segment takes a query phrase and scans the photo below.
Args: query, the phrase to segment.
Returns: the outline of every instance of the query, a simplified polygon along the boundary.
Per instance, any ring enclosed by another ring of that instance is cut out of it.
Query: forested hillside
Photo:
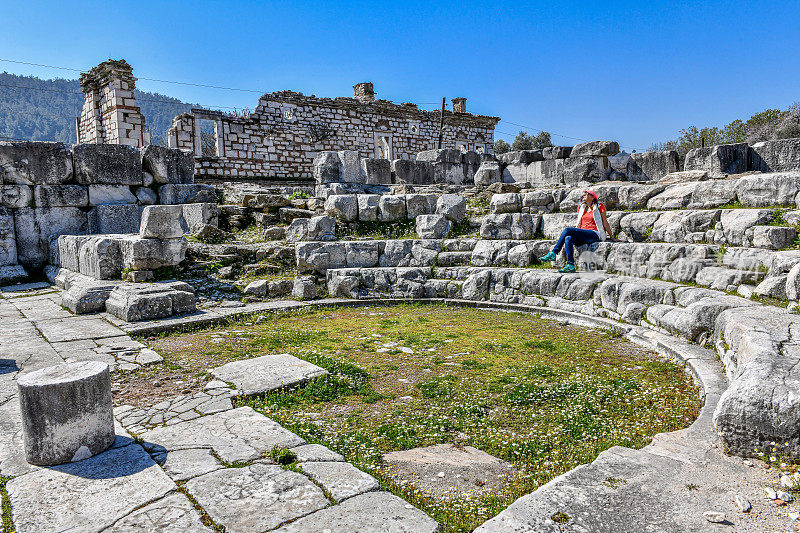
[[[21,76],[0,72],[0,137],[41,141],[59,141],[71,144],[76,142],[75,119],[80,113],[83,102],[83,94],[78,80],[58,79],[44,80],[29,76]],[[143,113],[154,144],[166,144],[166,133],[174,116],[189,111],[191,105],[164,95],[136,90],[137,102]]]

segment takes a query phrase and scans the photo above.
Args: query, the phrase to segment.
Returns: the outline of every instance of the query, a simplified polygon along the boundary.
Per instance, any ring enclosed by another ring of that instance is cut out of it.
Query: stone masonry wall
[[[140,148],[149,144],[149,136],[145,130],[145,119],[136,103],[134,95],[136,77],[132,76],[132,68],[124,61],[109,60],[81,75],[80,81],[84,94],[84,103],[81,115],[78,120],[78,143],[119,144]]]
[[[197,176],[247,178],[270,177],[281,179],[311,179],[314,159],[321,151],[356,150],[362,158],[411,159],[419,152],[437,148],[441,111],[422,111],[413,104],[397,104],[384,100],[373,100],[368,93],[352,98],[318,98],[288,91],[265,94],[253,113],[246,117],[226,115],[205,117],[205,110],[196,110],[200,117],[215,120],[222,133],[217,152],[225,157],[198,157]],[[460,111],[467,105],[459,101],[456,106],[457,112],[445,111],[443,147],[491,153],[494,141],[494,127],[500,118],[468,114]],[[192,114],[177,116],[169,133],[170,147],[198,152],[199,134]]]
[[[194,164],[192,154],[151,145],[142,150],[120,144],[78,144],[71,150],[61,143],[37,142],[0,142],[0,283],[26,275],[22,267],[35,270],[47,264],[56,264],[57,247],[52,244],[59,235],[137,233],[143,207],[152,204],[180,204],[215,201],[215,192],[213,187],[193,184]]]

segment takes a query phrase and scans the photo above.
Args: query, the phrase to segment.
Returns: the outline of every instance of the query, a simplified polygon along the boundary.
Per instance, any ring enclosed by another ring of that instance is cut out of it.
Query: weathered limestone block
[[[36,207],[83,207],[88,205],[89,201],[89,194],[86,186],[80,185],[38,185],[33,188]]]
[[[130,146],[114,144],[78,144],[73,149],[73,157],[77,181],[82,184],[89,185],[129,185],[142,186],[143,182],[141,157],[138,150]]]
[[[182,205],[182,216],[188,228],[188,233],[195,233],[206,225],[218,227],[219,210],[217,203],[194,203],[192,204],[186,204]]]
[[[542,215],[542,232],[545,237],[551,239],[556,239],[560,237],[562,231],[568,227],[575,226],[577,215],[572,213],[551,213]]]
[[[329,269],[346,268],[346,250],[344,244],[340,243],[305,242],[295,244],[295,252],[297,260],[297,265],[299,273],[306,273],[315,272],[323,274]]]
[[[363,222],[372,221],[378,221],[378,211],[380,195],[372,194],[357,194],[358,220]]]
[[[322,151],[314,158],[313,165],[313,176],[318,184],[323,184],[341,182],[339,159],[337,152],[329,151]]]
[[[435,213],[436,208],[437,196],[434,194],[407,194],[406,197],[407,216],[409,219],[413,219],[420,215],[426,215]]]
[[[703,170],[689,170],[687,171],[678,171],[669,173],[660,179],[659,182],[665,184],[672,184],[704,181],[711,179],[707,171]]]
[[[124,235],[121,241],[121,248],[124,268],[135,270],[155,270],[167,266],[175,266],[184,261],[188,243],[185,237],[176,239],[165,239],[143,238],[137,235]]]
[[[493,183],[498,183],[503,181],[501,167],[499,161],[491,161],[487,160],[482,162],[476,171],[473,178],[473,182],[475,186],[484,187],[492,184]]]
[[[171,149],[155,145],[148,145],[141,152],[143,170],[151,175],[156,183],[163,184],[190,184],[194,182],[194,154],[175,149]]]
[[[423,162],[429,162],[433,168],[433,183],[444,183],[456,185],[464,184],[465,178],[464,168],[462,164],[462,155],[459,149],[438,149],[436,150],[429,150],[417,153],[416,157],[416,161]]]
[[[796,170],[800,170],[800,138],[794,138],[790,139],[783,139],[764,141],[753,144],[749,151],[750,163],[749,169],[762,172],[776,172]]]
[[[640,212],[638,213],[631,213],[624,215],[620,222],[620,230],[631,239],[638,242],[647,240],[650,236],[656,221],[660,217],[662,213],[656,212]]]
[[[563,178],[563,183],[569,185],[573,185],[583,181],[593,182],[607,180],[612,169],[609,162],[606,157],[575,157],[573,152],[568,159],[564,159]]]
[[[704,170],[713,178],[720,178],[730,174],[742,173],[748,171],[748,158],[749,146],[745,143],[740,143],[692,149],[687,153],[684,165],[684,170]]]
[[[379,258],[379,241],[352,241],[345,243],[345,263],[348,268],[368,268],[378,266]]]
[[[317,290],[317,286],[312,276],[298,276],[293,279],[292,297],[298,300],[311,300],[316,298]]]
[[[123,269],[122,254],[120,246],[121,238],[103,235],[94,235],[73,240],[78,244],[78,271],[84,275],[103,280],[119,278]],[[64,236],[58,238],[61,243]],[[61,266],[65,266],[64,261]]]
[[[446,216],[439,214],[432,214],[430,215],[420,215],[416,217],[416,232],[417,236],[423,239],[440,239],[445,238],[449,235],[451,228],[451,221]]]
[[[503,165],[527,165],[536,161],[542,161],[544,157],[542,150],[523,150],[519,151],[511,151],[497,156],[497,160]]]
[[[17,264],[17,253],[16,238],[14,224],[14,218],[11,212],[7,209],[0,206],[0,267]]]
[[[158,196],[156,192],[152,189],[148,187],[137,187],[134,192],[138,202],[143,205],[155,205],[158,201]]]
[[[139,230],[143,207],[139,205],[129,204],[108,204],[94,207],[88,213],[89,234],[122,234],[137,233]]]
[[[795,202],[795,198],[800,190],[800,171],[792,172],[778,172],[743,176],[739,178],[736,188],[737,197],[740,203],[746,207],[793,206]]]
[[[327,216],[319,216],[306,219],[294,219],[286,231],[286,238],[289,242],[312,241],[331,241],[336,240],[335,229],[335,219]]]
[[[584,157],[613,156],[619,153],[619,146],[617,142],[613,141],[590,141],[575,145],[571,151],[569,157],[573,158],[578,157]]]
[[[462,287],[462,298],[469,300],[482,300],[486,299],[492,274],[487,270],[482,270],[467,276]]]
[[[454,223],[459,224],[463,221],[466,215],[466,199],[460,195],[454,194],[444,194],[437,199],[436,208],[436,213],[444,215]]]
[[[326,199],[325,206],[325,210],[328,215],[339,219],[345,222],[352,222],[358,220],[358,200],[357,195],[331,195]]]
[[[188,230],[186,222],[183,216],[183,206],[177,205],[160,205],[158,206],[149,206],[145,207],[142,214],[139,232],[139,236],[143,238],[168,239],[177,239],[182,237]]]
[[[65,183],[71,179],[73,174],[73,158],[68,148],[63,143],[49,142],[10,142],[0,141],[0,184],[45,185],[55,185]]]
[[[113,282],[83,279],[71,281],[68,289],[63,292],[61,297],[62,301],[62,306],[65,307],[75,314],[84,314],[95,313],[105,311],[105,304],[114,288],[118,286],[119,282]]]
[[[653,210],[682,209],[704,209],[717,207],[734,202],[736,195],[737,180],[712,180],[701,182],[694,182],[670,185],[662,192],[650,198],[647,202],[647,208]]]
[[[364,183],[369,184],[391,184],[391,163],[388,159],[372,158],[361,159],[361,164],[362,172],[365,177]]]
[[[391,166],[393,177],[393,182],[399,184],[408,184],[427,185],[435,183],[434,178],[434,169],[433,164],[427,161],[416,161],[400,159],[392,160]]]
[[[772,214],[772,210],[760,209],[734,209],[730,210],[723,210],[720,217],[720,221],[722,225],[722,230],[725,238],[728,243],[736,246],[748,245],[746,231],[754,226],[768,224]]]
[[[513,213],[520,213],[522,206],[522,196],[518,193],[493,194],[490,201],[490,213],[494,214]]]
[[[738,270],[715,266],[706,267],[699,271],[695,279],[696,283],[718,290],[726,290],[729,285],[739,285],[743,283],[753,284],[758,282],[763,277],[763,273],[755,271]]]
[[[500,240],[479,240],[474,248],[471,259],[472,266],[499,266],[507,263],[509,250],[522,243],[518,241]]]
[[[542,149],[542,154],[544,159],[548,159],[552,160],[557,159],[564,159],[569,157],[572,151],[572,147],[562,146],[550,146]]]
[[[765,278],[762,282],[757,285],[754,291],[755,294],[772,298],[786,300],[786,284],[788,276],[784,274],[781,275],[775,276]]]
[[[481,237],[485,239],[529,239],[533,237],[537,230],[542,216],[529,214],[513,213],[506,213],[504,214],[492,214],[484,216],[480,230]]]
[[[406,219],[407,215],[407,211],[405,195],[380,195],[379,204],[378,219],[383,222],[389,222]]]
[[[27,185],[15,185],[0,185],[0,207],[15,208],[32,207],[34,204],[34,195],[31,187]]]
[[[121,284],[112,291],[106,303],[106,308],[109,313],[123,320],[130,322],[163,318],[175,315],[190,313],[196,311],[195,295],[192,287],[183,282],[173,281],[175,282],[155,283],[143,285],[135,284]]]
[[[50,256],[50,243],[56,236],[68,234],[86,234],[88,229],[88,218],[86,213],[75,207],[57,207],[53,208],[29,208],[17,209],[14,213],[14,223],[16,236],[18,260],[20,264],[36,268],[40,267],[46,263]]]
[[[96,361],[76,362],[47,367],[21,376],[17,381],[19,392],[26,460],[31,464],[42,465],[55,465],[82,460],[98,454],[110,447],[116,438],[114,424],[110,374],[108,364]]]
[[[216,190],[213,186],[200,184],[169,184],[159,187],[159,196],[161,204],[168,205],[194,203],[215,203],[217,198]]]
[[[755,455],[759,451],[769,451],[772,442],[782,443],[784,452],[793,457],[800,455],[800,436],[797,431],[800,420],[800,406],[796,392],[798,387],[797,363],[798,353],[797,341],[792,333],[797,323],[797,316],[771,306],[754,306],[729,309],[720,313],[716,321],[715,334],[719,346],[724,342],[725,349],[719,351],[731,384],[722,395],[714,413],[714,424],[726,447],[731,453],[747,456]]]
[[[547,213],[552,211],[555,207],[554,197],[552,192],[544,191],[532,191],[523,193],[521,195],[522,209],[527,209],[532,213]]]
[[[106,204],[133,204],[137,203],[137,198],[128,185],[88,185],[88,200],[90,205],[95,206]]]
[[[797,230],[791,227],[773,226],[753,226],[752,246],[773,250],[777,250],[785,248],[793,244],[797,236]]]
[[[668,174],[679,171],[679,166],[678,153],[672,149],[667,151],[663,151],[636,153],[631,154],[626,167],[626,172],[627,180],[632,181],[658,181],[664,178]]]
[[[697,211],[689,210],[681,210],[662,213],[653,223],[650,238],[653,241],[676,242],[683,242],[686,236],[691,233],[698,232],[704,232],[713,227],[720,218],[720,211],[716,210],[701,210]],[[642,213],[638,215],[646,215]],[[643,216],[640,218],[647,218]]]
[[[362,184],[366,183],[366,176],[361,166],[359,152],[352,150],[344,150],[336,152],[339,158],[339,170],[340,181],[346,183],[353,183]]]
[[[474,177],[481,163],[484,159],[484,157],[492,157],[486,160],[496,160],[493,155],[489,156],[485,156],[482,154],[472,150],[461,153],[461,161],[463,166],[464,176],[464,185],[471,186],[474,182]]]

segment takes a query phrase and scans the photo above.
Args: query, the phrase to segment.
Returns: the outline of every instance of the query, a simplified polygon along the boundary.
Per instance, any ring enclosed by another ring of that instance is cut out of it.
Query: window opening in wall
[[[218,157],[217,144],[217,138],[216,123],[214,120],[202,119],[197,119],[199,123],[201,157]]]
[[[456,148],[460,150],[461,152],[465,152],[469,151],[469,142],[465,140],[456,140]]]
[[[482,145],[476,145],[476,152],[482,154],[486,153],[485,152],[485,147]]]

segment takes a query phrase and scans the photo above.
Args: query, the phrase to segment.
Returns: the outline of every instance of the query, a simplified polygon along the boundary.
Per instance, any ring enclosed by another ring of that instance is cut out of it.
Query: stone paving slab
[[[184,494],[174,493],[141,508],[116,522],[113,526],[103,531],[106,533],[136,533],[147,532],[170,533],[213,533],[212,529],[204,525],[200,514]]]
[[[126,333],[102,318],[97,317],[74,316],[69,318],[63,319],[46,320],[36,323],[43,336],[50,342],[56,342],[71,341],[83,339],[93,339],[107,337],[118,337]]]
[[[248,395],[255,395],[303,384],[314,378],[328,375],[328,371],[318,366],[288,354],[278,354],[231,362],[216,368],[211,371],[215,378],[234,385],[241,394]]]
[[[237,393],[226,385],[225,388],[216,388],[186,396],[180,396],[160,402],[147,408],[139,408],[128,405],[120,406],[114,409],[115,415],[126,428],[137,434],[159,426],[175,424],[196,418],[206,414],[211,414],[233,409],[231,399]]]
[[[56,292],[48,282],[32,282],[30,283],[23,283],[0,287],[0,297],[7,298],[12,298],[28,296],[35,294],[41,294],[43,291]]]
[[[398,497],[386,492],[370,492],[349,499],[338,505],[324,509],[275,530],[282,533],[300,533],[317,532],[340,533],[433,533],[440,530],[438,523],[421,511]]]
[[[260,458],[265,453],[277,447],[288,448],[305,444],[303,439],[285,429],[275,422],[249,407],[241,407],[235,409],[168,426],[161,427],[145,432],[140,435],[145,441],[144,446],[151,453],[197,448],[211,448],[225,463],[243,462]]]
[[[334,452],[323,445],[315,444],[307,444],[290,449],[295,454],[297,462],[307,462],[324,461],[328,462],[337,461],[343,461],[346,459],[341,454]]]
[[[44,531],[97,532],[101,531],[138,508],[174,491],[177,487],[161,469],[139,445],[131,444],[118,448],[113,448],[94,457],[74,463],[39,470],[10,480],[6,486],[13,511],[14,525],[17,533],[40,532]]]
[[[157,462],[174,481],[183,481],[224,468],[213,455],[209,449],[188,449],[186,450],[179,450],[153,455],[153,459]]]
[[[210,473],[191,480],[186,484],[187,490],[206,511],[215,523],[223,525],[228,533],[260,533],[278,526],[287,521],[295,519],[326,507],[329,503],[322,490],[301,474],[273,465],[255,463],[242,468],[229,468]]]
[[[324,487],[334,501],[338,503],[351,497],[378,489],[380,484],[374,477],[345,462],[310,462],[306,463],[300,463],[299,467],[315,481]]]

